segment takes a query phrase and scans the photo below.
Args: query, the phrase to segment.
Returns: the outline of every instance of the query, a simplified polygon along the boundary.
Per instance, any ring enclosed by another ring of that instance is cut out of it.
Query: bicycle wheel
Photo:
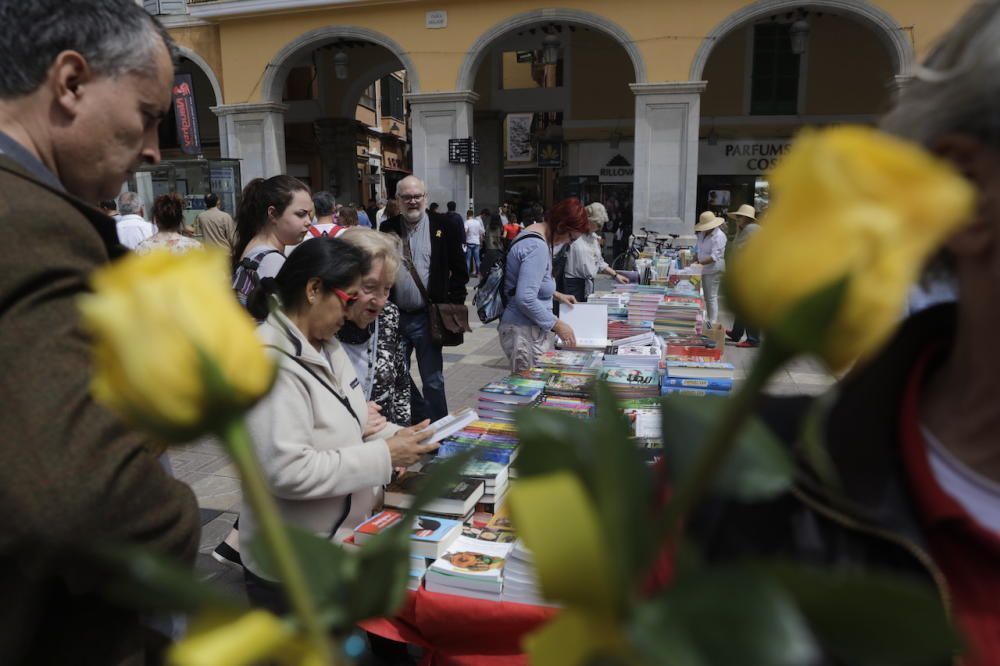
[[[611,264],[612,268],[617,271],[633,271],[635,266],[634,257],[628,252],[624,252],[614,258]]]

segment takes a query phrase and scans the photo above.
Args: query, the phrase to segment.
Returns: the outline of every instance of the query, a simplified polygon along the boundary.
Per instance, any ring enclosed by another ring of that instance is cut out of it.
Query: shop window
[[[359,103],[361,105],[372,110],[376,110],[376,103],[375,99],[376,95],[375,81],[371,85],[366,88],[362,93]]]
[[[501,54],[501,89],[507,90],[560,87],[563,85],[563,60],[561,55],[553,66],[547,66],[542,63],[542,50],[524,50],[522,51],[506,51]]]
[[[754,26],[750,115],[795,115],[798,111],[800,57],[792,52],[789,23],[765,23]]]
[[[381,112],[384,117],[390,117],[400,120],[404,119],[403,83],[394,76],[387,76],[381,79]]]

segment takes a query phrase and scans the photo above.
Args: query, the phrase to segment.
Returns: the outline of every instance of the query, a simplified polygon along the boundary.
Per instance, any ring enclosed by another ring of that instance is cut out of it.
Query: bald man
[[[444,383],[442,347],[432,343],[428,308],[431,303],[465,303],[468,274],[462,249],[463,236],[457,233],[444,214],[425,212],[427,188],[418,177],[408,176],[397,184],[397,199],[401,213],[385,221],[379,229],[384,232],[397,234],[404,242],[404,264],[400,269],[391,299],[400,309],[401,338],[408,365],[414,349],[423,386],[423,396],[414,390],[412,417],[414,424],[425,418],[436,420],[448,414]],[[423,289],[414,281],[413,272],[417,274]],[[412,263],[413,271],[408,268]]]

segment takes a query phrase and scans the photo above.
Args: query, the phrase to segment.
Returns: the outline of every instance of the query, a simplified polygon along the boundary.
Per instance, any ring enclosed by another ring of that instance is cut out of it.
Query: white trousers
[[[706,306],[706,313],[707,319],[706,324],[708,328],[713,328],[717,325],[718,319],[718,311],[719,289],[723,273],[721,272],[702,274],[702,285]]]

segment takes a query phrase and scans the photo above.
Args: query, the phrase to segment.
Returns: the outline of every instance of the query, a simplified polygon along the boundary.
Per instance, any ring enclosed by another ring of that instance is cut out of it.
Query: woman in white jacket
[[[265,278],[247,302],[253,316],[263,316],[275,300],[278,304],[257,331],[281,366],[273,389],[248,415],[248,425],[263,469],[284,521],[339,543],[351,534],[381,500],[382,486],[389,482],[394,468],[412,465],[423,454],[436,449],[438,444],[425,444],[431,433],[424,422],[408,429],[389,424],[370,409],[351,363],[335,336],[358,297],[362,277],[370,271],[370,260],[363,251],[337,238],[318,238],[297,246],[274,278]],[[240,540],[248,595],[253,603],[279,611],[285,608],[283,596],[271,573],[263,570],[248,545],[260,529],[251,507],[244,503],[241,514]]]

